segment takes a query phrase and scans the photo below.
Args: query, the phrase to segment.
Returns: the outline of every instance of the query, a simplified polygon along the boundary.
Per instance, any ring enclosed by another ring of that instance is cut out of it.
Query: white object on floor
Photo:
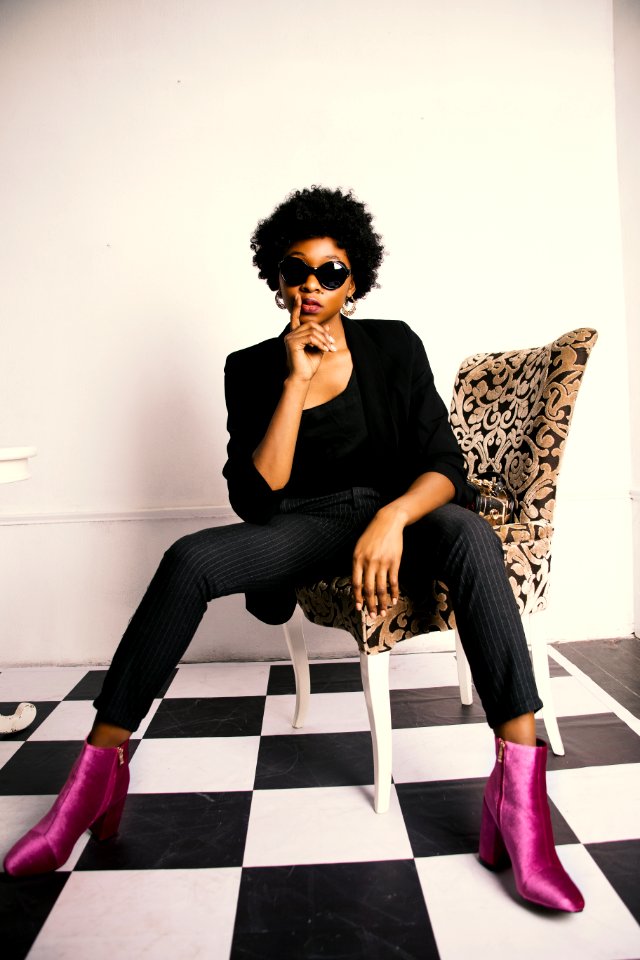
[[[22,702],[18,706],[13,715],[0,715],[0,734],[14,733],[25,729],[34,719],[36,715],[36,708],[32,703],[26,702]]]

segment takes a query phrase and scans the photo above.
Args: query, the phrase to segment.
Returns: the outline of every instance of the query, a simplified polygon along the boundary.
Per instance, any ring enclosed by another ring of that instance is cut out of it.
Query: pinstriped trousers
[[[283,500],[278,513],[265,525],[245,523],[206,529],[182,538],[167,550],[117,649],[98,698],[94,701],[99,720],[135,731],[194,636],[210,600],[231,594],[288,587],[325,575],[349,574],[354,544],[382,504],[378,493],[367,488],[355,488],[322,497]],[[449,505],[439,508],[405,530],[403,558],[399,577],[411,594],[437,578],[447,583],[451,592],[460,635],[489,724],[493,726],[540,707],[520,617],[505,571],[500,542],[488,523],[462,507]]]

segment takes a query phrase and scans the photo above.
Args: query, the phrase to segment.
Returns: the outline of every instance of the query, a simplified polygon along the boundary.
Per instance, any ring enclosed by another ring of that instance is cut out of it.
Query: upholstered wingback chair
[[[494,528],[502,543],[508,577],[525,624],[537,685],[544,704],[544,721],[554,753],[564,753],[551,693],[545,635],[534,627],[539,618],[532,616],[546,609],[548,596],[556,485],[579,387],[591,349],[597,340],[597,331],[582,327],[565,334],[546,346],[517,351],[475,354],[462,362],[456,379],[450,413],[450,421],[472,477],[500,475],[516,499],[515,520]],[[472,702],[470,671],[456,629],[455,615],[445,583],[434,581],[430,598],[418,607],[402,592],[398,604],[383,616],[371,619],[356,611],[348,575],[298,587],[297,600],[306,618],[317,624],[346,629],[359,644],[363,682],[374,744],[375,806],[378,813],[387,809],[391,774],[391,729],[388,684],[388,653],[397,642],[432,631],[456,630],[456,653],[462,703]],[[284,628],[296,675],[297,699],[294,726],[302,726],[309,698],[309,673],[301,619],[294,619]]]

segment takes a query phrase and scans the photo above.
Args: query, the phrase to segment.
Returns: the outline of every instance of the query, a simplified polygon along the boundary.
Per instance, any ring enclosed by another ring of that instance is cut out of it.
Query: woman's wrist
[[[402,529],[404,529],[410,522],[410,513],[404,504],[398,499],[387,504],[378,511],[378,515]]]
[[[284,380],[284,386],[287,390],[303,393],[306,397],[311,381],[312,377],[306,378],[294,373],[290,373]]]

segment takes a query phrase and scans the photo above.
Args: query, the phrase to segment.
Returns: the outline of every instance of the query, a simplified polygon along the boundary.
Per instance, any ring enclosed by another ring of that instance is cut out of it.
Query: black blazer
[[[386,503],[402,494],[419,475],[428,471],[440,472],[451,480],[456,490],[455,502],[467,503],[465,462],[449,423],[447,409],[436,391],[432,372],[421,340],[404,322],[384,320],[358,320],[343,318],[344,329],[360,389],[368,431],[380,459],[381,493]],[[225,393],[228,416],[228,459],[223,469],[233,510],[245,521],[261,524],[269,521],[287,490],[272,491],[253,463],[252,455],[265,433],[282,391],[282,384],[287,375],[286,350],[283,339],[288,327],[279,336],[231,354],[225,365]],[[295,606],[295,597],[291,594],[266,603],[257,595],[247,596],[247,608],[266,623],[281,623],[289,619]]]

